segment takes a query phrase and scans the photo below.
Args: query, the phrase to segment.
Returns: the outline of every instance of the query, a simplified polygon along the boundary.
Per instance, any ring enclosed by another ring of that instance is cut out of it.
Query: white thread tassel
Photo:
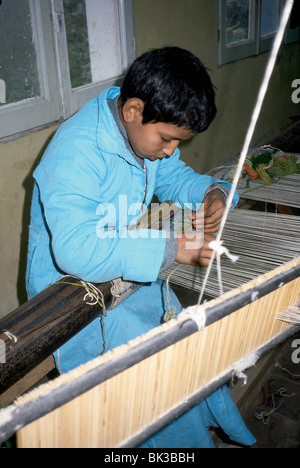
[[[224,253],[233,263],[236,262],[239,258],[240,257],[231,254],[228,249],[223,246],[223,241],[220,241],[217,240],[210,242],[209,247],[213,250],[214,250],[216,254],[217,266],[217,272],[218,280],[220,295],[224,294],[222,278],[221,265],[221,257]]]
[[[289,307],[286,311],[283,312],[278,314],[277,319],[283,321],[293,324],[300,324],[300,303],[299,303],[294,306]]]
[[[180,315],[182,317],[190,318],[191,319],[195,322],[197,326],[199,331],[205,328],[206,322],[206,312],[204,308],[201,306],[197,305],[195,306],[191,306],[183,310]]]
[[[223,241],[211,241],[209,245],[210,248],[215,251],[218,256],[221,256],[225,254],[234,264],[239,258],[240,257],[232,254],[231,254],[227,248],[223,246]]]

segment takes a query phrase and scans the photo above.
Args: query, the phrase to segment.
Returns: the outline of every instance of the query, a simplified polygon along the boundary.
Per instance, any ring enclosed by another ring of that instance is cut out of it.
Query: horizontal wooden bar
[[[0,364],[0,395],[7,390],[34,368],[41,363],[66,342],[104,312],[96,300],[92,301],[90,296],[86,301],[84,296],[89,292],[79,279],[67,276],[49,287],[33,298],[0,320],[0,338],[5,344],[5,363]],[[107,309],[110,305],[112,300],[111,288],[112,282],[95,285]]]

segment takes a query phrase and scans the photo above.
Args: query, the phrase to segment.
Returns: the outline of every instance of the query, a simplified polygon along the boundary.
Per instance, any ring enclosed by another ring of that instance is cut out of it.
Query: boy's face
[[[183,127],[178,127],[172,124],[169,124],[160,122],[158,123],[153,123],[141,124],[131,129],[130,134],[128,131],[128,137],[133,150],[139,157],[153,161],[164,158],[167,156],[172,156],[175,150],[181,141],[187,140],[193,137],[194,133],[190,130]]]
[[[142,121],[143,119],[141,107],[140,111],[132,112],[132,108],[129,114],[125,114],[125,118],[122,120],[127,132],[128,138],[132,148],[136,155],[144,159],[148,159],[152,161],[165,158],[167,156],[172,156],[175,150],[181,142],[189,139],[196,135],[191,130],[184,127],[179,127],[173,124],[159,122],[143,124]]]

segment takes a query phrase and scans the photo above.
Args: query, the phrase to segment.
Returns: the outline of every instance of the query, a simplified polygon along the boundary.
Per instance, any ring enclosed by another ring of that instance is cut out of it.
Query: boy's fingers
[[[178,253],[176,259],[179,263],[188,264],[198,266],[208,266],[212,255],[213,251],[209,246],[210,242],[216,238],[209,234],[205,234],[203,239],[201,243],[196,247],[197,243],[188,238],[183,236],[182,240],[179,244],[178,249]]]

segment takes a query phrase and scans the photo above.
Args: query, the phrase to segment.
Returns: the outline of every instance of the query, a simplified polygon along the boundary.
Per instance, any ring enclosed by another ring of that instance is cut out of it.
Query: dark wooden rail
[[[5,343],[5,363],[0,364],[0,395],[42,362],[61,346],[96,318],[101,316],[103,310],[96,301],[91,301],[91,298],[83,299],[87,292],[80,281],[71,277],[64,277],[63,279],[52,285],[17,309],[0,320],[0,340]],[[95,285],[102,295],[106,308],[110,307],[112,299],[111,290],[113,283],[108,282]]]

